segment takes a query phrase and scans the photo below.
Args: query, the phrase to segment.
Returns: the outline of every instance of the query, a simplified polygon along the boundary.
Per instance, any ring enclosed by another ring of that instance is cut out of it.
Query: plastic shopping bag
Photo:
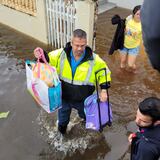
[[[46,63],[42,63],[38,62],[39,63],[32,63],[32,66],[33,70],[32,68],[34,78],[38,78],[44,81],[48,86],[48,87],[52,87],[56,84],[53,84],[57,82],[54,82],[54,81],[56,77],[55,73],[56,74],[57,74],[55,70],[56,70],[55,68],[45,64]]]
[[[37,102],[43,109],[49,113],[54,112],[55,110],[60,108],[61,106],[62,101],[61,98],[62,91],[61,90],[61,83],[59,79],[55,68],[50,66],[49,65],[48,70],[44,70],[49,74],[53,73],[52,74],[51,78],[52,80],[52,87],[46,83],[46,81],[42,80],[47,78],[43,77],[43,79],[41,75],[43,72],[41,71],[42,67],[38,67],[38,71],[36,72],[40,75],[36,76],[34,74],[34,65],[36,65],[33,61],[27,60],[26,63],[26,70],[27,84],[27,88],[31,94]],[[45,64],[44,62],[43,66],[49,64]],[[48,71],[50,67],[50,70],[52,71],[48,72]],[[39,63],[41,62],[37,62],[35,63]],[[39,66],[42,64],[38,64]]]

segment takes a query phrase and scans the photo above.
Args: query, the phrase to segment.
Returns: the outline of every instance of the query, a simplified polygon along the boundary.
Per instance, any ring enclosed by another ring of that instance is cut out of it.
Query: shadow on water
[[[138,73],[134,74],[124,71],[119,70],[119,56],[118,52],[111,56],[107,55],[116,27],[111,25],[110,20],[113,15],[119,13],[122,17],[126,17],[131,11],[120,8],[116,8],[99,15],[98,20],[96,46],[96,51],[107,63],[112,72],[112,86],[109,91],[112,108],[114,115],[114,121],[112,127],[108,128],[107,126],[102,134],[84,130],[84,124],[74,119],[76,114],[73,113],[72,119],[67,136],[63,137],[57,133],[56,126],[56,113],[48,115],[36,104],[26,90],[26,81],[24,63],[25,58],[33,59],[32,53],[34,48],[38,46],[43,48],[49,51],[50,50],[46,46],[11,29],[1,24],[0,25],[0,107],[0,111],[11,111],[7,119],[0,119],[0,159],[10,159],[15,160],[19,159],[28,160],[44,160],[59,159],[70,160],[75,159],[94,160],[98,159],[115,160],[122,159],[127,151],[128,147],[127,136],[128,131],[127,126],[128,122],[133,120],[134,118],[138,103],[143,99],[149,96],[158,96],[160,91],[159,74],[154,70],[152,68],[145,54],[143,45],[141,49],[141,53],[137,59]],[[129,128],[133,128],[132,124]]]

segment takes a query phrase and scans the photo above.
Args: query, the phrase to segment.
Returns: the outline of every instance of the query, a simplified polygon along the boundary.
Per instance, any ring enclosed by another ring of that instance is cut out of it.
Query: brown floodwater
[[[99,16],[97,30],[97,37],[96,50],[107,63],[112,72],[112,86],[110,90],[110,94],[111,100],[113,107],[113,111],[127,120],[134,117],[137,106],[137,103],[146,97],[151,96],[159,96],[160,90],[160,82],[159,84],[160,77],[159,73],[157,71],[153,70],[147,57],[143,46],[141,46],[140,54],[137,58],[137,74],[133,74],[128,72],[123,72],[119,70],[119,56],[118,52],[116,52],[112,55],[107,55],[116,27],[109,22],[114,14],[118,14],[123,18],[124,18],[130,14],[131,14],[131,11],[126,9],[119,8],[115,8],[111,10],[100,15]]]
[[[107,63],[112,73],[112,79],[111,88],[109,89],[110,99],[114,116],[114,121],[111,128],[107,127],[104,131],[102,136],[96,135],[96,140],[91,133],[92,142],[88,142],[87,136],[89,134],[85,132],[81,133],[76,127],[71,130],[73,133],[69,134],[69,137],[65,139],[65,144],[63,140],[60,144],[75,150],[68,150],[71,152],[75,151],[75,154],[69,154],[70,156],[63,157],[61,152],[56,152],[53,144],[59,137],[55,134],[51,135],[51,129],[56,116],[52,114],[48,117],[35,102],[26,89],[26,81],[24,63],[24,59],[32,59],[33,57],[32,53],[34,48],[38,46],[50,51],[48,47],[41,43],[5,26],[0,23],[0,112],[10,111],[9,116],[5,119],[0,119],[0,159],[5,160],[16,160],[20,159],[27,160],[50,160],[63,159],[68,160],[75,159],[77,160],[82,159],[87,160],[89,159],[94,160],[98,159],[113,160],[122,159],[127,151],[128,150],[127,133],[127,126],[129,122],[134,120],[137,104],[146,97],[153,96],[159,96],[160,90],[160,75],[157,71],[153,70],[147,57],[143,45],[141,48],[140,54],[137,59],[138,72],[135,74],[125,71],[119,71],[119,55],[117,51],[111,56],[108,55],[108,51],[116,28],[116,26],[111,25],[110,19],[114,14],[118,14],[123,17],[126,17],[131,12],[128,10],[120,8],[115,8],[98,16],[96,47],[96,51]],[[84,145],[92,144],[92,147],[87,147],[84,152],[79,151],[77,146],[74,142],[80,143],[83,150]],[[68,140],[75,145],[68,145]],[[129,127],[133,128],[134,124]],[[46,137],[50,134],[50,138]],[[87,141],[85,144],[81,142]]]

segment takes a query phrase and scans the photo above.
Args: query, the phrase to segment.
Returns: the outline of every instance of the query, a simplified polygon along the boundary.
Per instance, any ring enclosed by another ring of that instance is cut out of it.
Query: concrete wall
[[[48,38],[46,17],[45,10],[45,3],[44,5],[45,0],[37,0],[37,11],[36,16],[31,16],[22,12],[18,11],[15,10],[0,4],[0,23],[4,24],[11,27],[15,29],[42,42],[46,44],[48,44]],[[87,0],[83,1],[76,1],[76,16],[75,29],[80,28],[86,31],[87,35],[88,45],[92,47],[93,32],[94,18],[94,11],[95,3],[91,0]]]
[[[87,35],[87,41],[89,46],[92,47],[93,34],[94,22],[94,11],[95,3],[92,1],[77,1],[75,2],[76,6],[76,14],[75,29],[79,29],[78,28],[85,30],[83,31],[86,31]]]
[[[143,3],[143,0],[108,0],[108,2],[111,2],[116,4],[117,6],[129,9],[133,10],[132,9],[135,7],[133,6],[140,5]]]
[[[46,18],[44,4],[44,0],[37,0],[37,13],[35,17],[33,16],[31,16],[22,12],[17,11],[8,7],[6,7],[2,5],[0,5],[0,23],[7,25],[19,31],[36,39],[46,44],[48,43],[47,34]]]

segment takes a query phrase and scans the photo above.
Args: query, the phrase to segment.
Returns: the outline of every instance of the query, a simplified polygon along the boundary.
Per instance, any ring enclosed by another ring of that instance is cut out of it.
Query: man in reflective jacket
[[[84,100],[94,92],[95,88],[95,72],[103,68],[107,68],[107,77],[105,75],[102,71],[98,73],[98,81],[101,89],[100,96],[101,101],[107,101],[107,94],[106,89],[110,87],[110,83],[111,79],[110,75],[111,73],[106,64],[101,58],[92,51],[90,47],[87,46],[87,39],[86,32],[80,29],[76,29],[73,33],[72,41],[66,44],[65,48],[55,50],[49,53],[45,53],[45,56],[48,61],[50,65],[56,67],[60,79],[62,83],[62,108],[58,110],[58,129],[62,134],[66,133],[67,126],[70,120],[70,116],[72,108],[77,109],[78,113],[81,118],[85,120],[84,105]],[[38,59],[39,54],[35,50],[34,54]]]
[[[135,133],[133,133],[129,136],[129,140],[131,143],[131,160],[158,160],[160,157],[160,99],[159,99],[155,97],[149,97],[140,103],[138,108],[135,123],[136,121],[137,126],[139,126],[139,131]]]

